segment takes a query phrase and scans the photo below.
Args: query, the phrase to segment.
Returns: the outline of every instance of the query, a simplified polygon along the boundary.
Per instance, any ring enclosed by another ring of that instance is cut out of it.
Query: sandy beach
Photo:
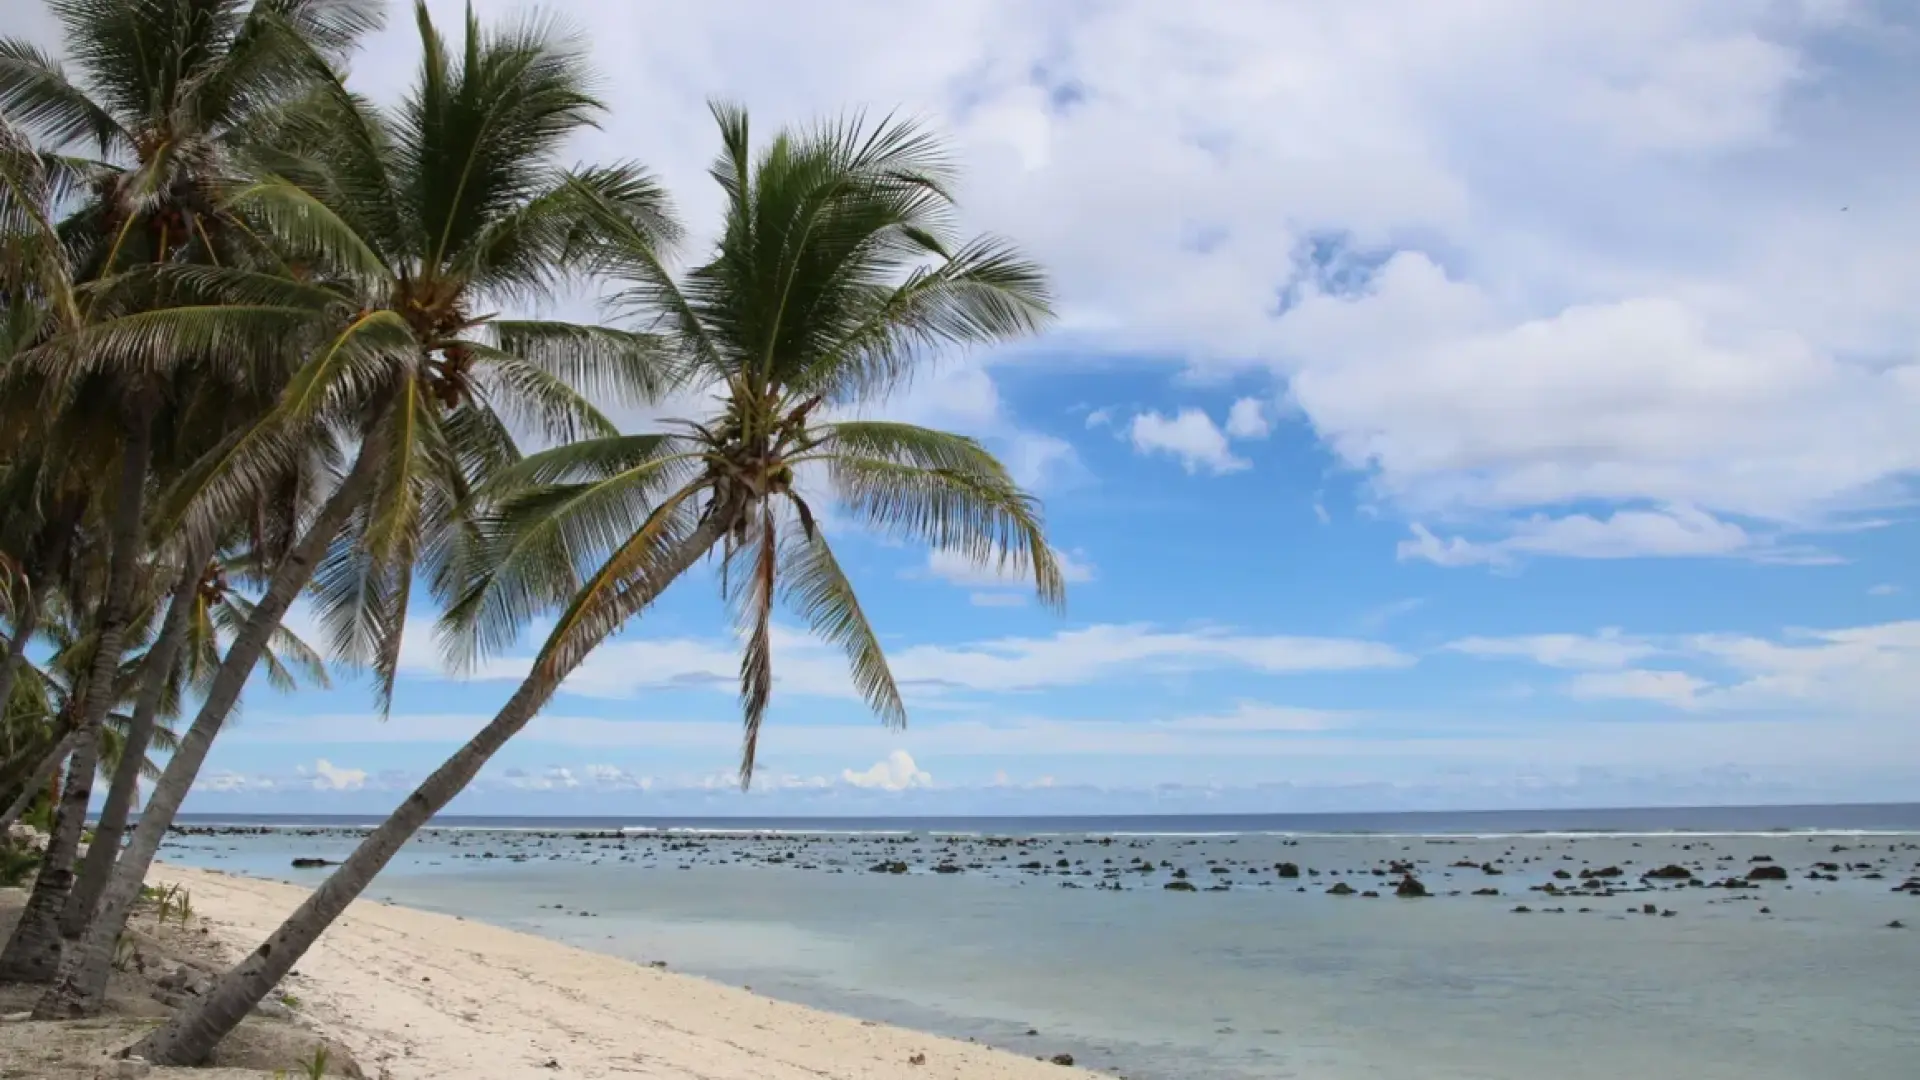
[[[361,900],[330,929],[283,988],[300,1002],[299,1013],[322,1033],[351,1049],[369,1077],[490,1080],[544,1075],[712,1080],[865,1080],[914,1076],[1018,1080],[1092,1074],[992,1049],[822,1012],[686,975],[652,968],[458,918]],[[300,887],[166,865],[155,869],[154,881],[190,888],[195,909],[236,951],[251,948],[305,897]]]

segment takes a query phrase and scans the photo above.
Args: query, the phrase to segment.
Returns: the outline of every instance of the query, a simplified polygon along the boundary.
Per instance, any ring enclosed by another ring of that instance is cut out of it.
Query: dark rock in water
[[[1484,874],[1491,875],[1500,875],[1505,872],[1498,868],[1493,863],[1489,862],[1481,865],[1481,868]]]
[[[1338,882],[1327,890],[1327,895],[1344,896],[1352,895],[1355,891],[1352,887],[1344,882]]]
[[[1501,894],[1498,889],[1490,887],[1473,890],[1472,896],[1497,896]]]
[[[1379,898],[1379,893],[1374,890],[1366,890],[1359,894],[1363,898]]]
[[[1564,880],[1570,879],[1573,876],[1567,869],[1561,868],[1553,871],[1552,876],[1557,879]]]
[[[1582,878],[1616,878],[1624,875],[1624,871],[1618,866],[1611,865],[1597,869],[1583,869],[1578,875]]]
[[[1519,905],[1512,909],[1512,913],[1520,914],[1531,913],[1532,909],[1525,905]]]
[[[1300,869],[1296,864],[1288,862],[1284,862],[1276,865],[1275,869],[1278,876],[1282,878],[1296,878],[1300,876]]]
[[[1657,915],[1659,911],[1658,905],[1647,903],[1642,905],[1641,910],[1644,915]]]
[[[1758,913],[1763,915],[1772,914],[1770,907],[1763,906],[1759,909]]]
[[[1644,873],[1642,878],[1677,880],[1684,880],[1691,879],[1694,875],[1693,871],[1674,863]]]
[[[1886,928],[1893,929],[1904,929],[1905,925],[1901,920],[1895,919],[1886,924]]]
[[[1408,872],[1402,879],[1395,889],[1395,895],[1402,898],[1422,898],[1430,895],[1425,886],[1416,878]]]
[[[1787,880],[1789,876],[1787,869],[1777,865],[1757,865],[1751,867],[1747,875],[1748,880],[1752,881],[1775,880]]]
[[[1071,1054],[1061,1053],[1053,1056],[1049,1061],[1054,1065],[1070,1067],[1074,1065],[1074,1059]]]
[[[291,864],[293,868],[317,868],[338,865],[335,861],[314,857],[298,857],[293,859]]]
[[[1753,863],[1770,863],[1774,861],[1773,857],[1768,855],[1755,855],[1748,860]]]
[[[1163,889],[1170,891],[1194,892],[1198,891],[1196,886],[1189,882],[1185,881],[1172,881],[1164,884]]]
[[[933,867],[933,872],[937,874],[955,874],[963,872],[963,868],[959,866],[948,863],[943,863]]]
[[[908,871],[907,863],[900,861],[882,861],[869,868],[871,872],[882,873],[903,874]]]

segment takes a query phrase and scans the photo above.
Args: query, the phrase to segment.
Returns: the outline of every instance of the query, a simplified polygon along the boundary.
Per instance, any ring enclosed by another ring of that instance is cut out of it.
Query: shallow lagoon
[[[1920,1048],[1920,889],[1900,889],[1920,874],[1920,831],[1354,835],[1045,830],[1025,821],[1028,836],[981,827],[918,832],[912,823],[824,835],[795,822],[786,830],[439,829],[421,835],[374,886],[373,897],[489,921],[751,987],[777,996],[1037,1054],[1070,1050],[1081,1063],[1141,1078],[1369,1077],[1475,1078],[1682,1076],[1702,1079],[1908,1076]],[[351,828],[301,827],[172,837],[163,857],[184,863],[316,884],[325,870],[291,870],[292,857],[343,858],[358,837]],[[1788,879],[1722,889],[1761,866],[1784,868]],[[1398,862],[1433,896],[1397,899]],[[1686,868],[1701,885],[1640,875],[1671,864]],[[1612,866],[1619,877],[1579,877]],[[1356,895],[1327,895],[1342,880]]]

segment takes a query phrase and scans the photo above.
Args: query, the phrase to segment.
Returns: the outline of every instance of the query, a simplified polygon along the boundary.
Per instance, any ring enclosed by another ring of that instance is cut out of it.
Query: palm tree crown
[[[1032,334],[1049,315],[1044,275],[1011,248],[991,237],[959,242],[952,222],[951,168],[939,141],[911,123],[855,117],[803,133],[782,133],[756,156],[743,110],[714,106],[724,146],[710,173],[726,193],[726,215],[710,258],[677,279],[667,270],[655,235],[636,227],[619,206],[597,203],[598,265],[624,283],[611,305],[639,322],[673,360],[678,382],[713,395],[713,415],[668,423],[666,433],[591,438],[539,453],[503,473],[488,492],[495,500],[482,543],[467,556],[472,575],[446,620],[450,650],[460,659],[500,647],[540,607],[564,607],[538,663],[548,673],[563,674],[659,591],[651,581],[664,554],[707,536],[720,548],[723,589],[741,624],[745,645],[740,677],[745,729],[740,778],[748,783],[772,686],[771,617],[781,597],[820,635],[846,651],[857,688],[884,721],[902,725],[907,713],[876,637],[820,526],[814,500],[831,498],[864,526],[1030,574],[1045,601],[1060,603],[1065,587],[1034,501],[983,446],[973,439],[901,423],[827,417],[884,398],[942,349],[1004,342]]]

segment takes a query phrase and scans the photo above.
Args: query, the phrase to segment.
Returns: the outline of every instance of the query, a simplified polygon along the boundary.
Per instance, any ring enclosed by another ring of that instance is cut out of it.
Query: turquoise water
[[[1488,1080],[1635,1076],[1756,1079],[1914,1076],[1920,1046],[1920,891],[1894,891],[1920,872],[1920,832],[1573,835],[946,835],[877,828],[862,835],[677,832],[593,835],[573,832],[433,831],[416,840],[374,886],[371,896],[492,922],[738,984],[785,998],[1042,1055],[1070,1051],[1081,1063],[1139,1078],[1410,1077]],[[350,829],[279,829],[260,834],[176,836],[163,854],[174,861],[315,884],[325,871],[292,871],[293,855],[343,857],[355,840]],[[1580,871],[1612,866],[1622,874],[1592,881],[1615,895],[1549,895],[1535,886],[1578,887]],[[1784,868],[1789,877],[1747,889],[1707,887],[1763,865]],[[1393,862],[1408,864],[1431,898],[1396,899]],[[1702,886],[1639,876],[1678,863]],[[1326,895],[1334,881],[1348,881],[1356,896]],[[1297,879],[1274,870],[1287,861],[1301,868]],[[1166,890],[1183,879],[1199,891]]]

